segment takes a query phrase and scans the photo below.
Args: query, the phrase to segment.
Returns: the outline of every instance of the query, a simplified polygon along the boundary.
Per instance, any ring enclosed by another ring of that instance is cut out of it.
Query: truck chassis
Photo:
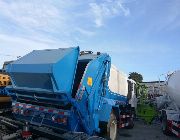
[[[70,132],[66,130],[61,129],[57,129],[48,127],[42,126],[41,127],[33,125],[19,121],[13,119],[12,116],[6,117],[0,116],[0,139],[3,140],[12,140],[16,139],[21,140],[21,139],[30,140],[30,139],[41,140],[59,139],[66,140],[95,140],[104,140],[106,139],[96,136],[90,136],[82,132]]]

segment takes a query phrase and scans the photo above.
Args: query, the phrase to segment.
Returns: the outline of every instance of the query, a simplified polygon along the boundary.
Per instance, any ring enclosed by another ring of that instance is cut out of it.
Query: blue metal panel
[[[112,99],[116,101],[116,104],[124,104],[124,106],[127,102],[127,97],[123,95],[118,94],[111,91],[109,90],[111,89],[108,89],[108,93],[107,97],[110,99]]]
[[[99,121],[101,121],[108,122],[108,121],[110,117],[109,113],[110,115],[111,113],[112,107],[113,105],[112,104],[108,104],[108,102],[103,102],[103,103],[100,110],[98,111],[99,117]]]
[[[91,135],[94,133],[99,132],[99,112],[102,108],[101,104],[103,99],[101,98],[104,96],[106,96],[107,95],[103,92],[106,90],[103,90],[107,87],[107,83],[103,81],[105,79],[104,78],[108,81],[109,66],[111,66],[107,63],[110,63],[110,57],[106,54],[101,54],[91,61],[89,63],[86,68],[84,75],[81,81],[81,85],[76,95],[76,100],[73,105],[77,108],[79,117],[80,117],[81,121],[82,119],[81,123],[83,127],[85,132]],[[109,108],[108,112],[111,112],[112,105],[110,105]],[[90,81],[88,84],[88,79],[91,79],[92,81],[92,85]],[[107,113],[106,113],[108,117],[109,119],[109,114]],[[83,57],[86,58],[87,60],[87,57]],[[105,78],[105,76],[106,76],[108,77]],[[105,110],[104,110],[105,112],[107,111]]]
[[[69,98],[71,95],[71,93],[73,85],[75,74],[76,69],[78,60],[79,52],[79,48],[77,48],[72,51],[67,54],[69,55],[65,55],[61,60],[54,64],[52,68],[53,78],[54,79],[56,84],[55,84],[57,88],[55,89],[58,89],[54,91],[58,92],[65,91],[67,94],[68,92]]]
[[[97,58],[98,56],[99,55],[91,54],[87,54],[85,55],[81,55],[79,58],[79,60],[92,60]]]
[[[44,90],[48,90],[57,94],[60,93],[66,93],[69,97],[71,94],[71,92],[74,79],[75,72],[79,54],[79,47],[75,47],[77,48],[65,48],[50,50],[40,50],[34,51],[30,53],[8,65],[7,70],[11,77],[13,85],[13,88],[20,88],[25,90],[28,91],[28,89],[39,91]]]
[[[84,75],[81,81],[81,85],[76,95],[76,100],[73,105],[77,108],[77,111],[83,127],[85,132],[91,135],[94,133],[99,132],[99,122],[102,121],[108,122],[113,107],[118,107],[119,104],[126,104],[126,102],[127,98],[116,93],[113,93],[109,90],[108,85],[109,76],[111,63],[110,57],[106,54],[102,54],[97,56],[91,61],[90,61],[86,68]],[[83,57],[84,59],[81,58],[80,60],[88,60],[88,58],[92,58],[92,56],[88,55],[90,56],[85,56]],[[87,83],[89,78],[92,79],[92,85]]]
[[[6,87],[0,87],[0,94],[3,95],[5,94],[4,88]]]

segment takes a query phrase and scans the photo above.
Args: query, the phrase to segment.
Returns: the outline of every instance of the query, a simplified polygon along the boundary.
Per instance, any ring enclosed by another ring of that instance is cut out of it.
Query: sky
[[[18,56],[22,56],[32,51],[32,50],[62,48],[79,46],[81,50],[90,50],[98,53],[98,51],[108,53],[111,57],[112,63],[120,70],[128,74],[131,72],[137,72],[143,75],[144,81],[151,81],[158,80],[159,77],[163,78],[162,74],[166,74],[167,72],[180,69],[180,1],[178,0],[27,0],[0,0],[0,68],[4,61],[17,59]]]

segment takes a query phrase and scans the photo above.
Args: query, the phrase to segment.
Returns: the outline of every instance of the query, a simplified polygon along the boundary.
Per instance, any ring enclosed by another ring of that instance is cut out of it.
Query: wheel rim
[[[115,120],[111,122],[113,123],[110,124],[110,138],[111,140],[115,140],[116,138],[117,128],[117,124]]]

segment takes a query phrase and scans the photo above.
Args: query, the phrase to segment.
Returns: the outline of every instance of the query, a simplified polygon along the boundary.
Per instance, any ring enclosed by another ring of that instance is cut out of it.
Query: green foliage
[[[136,72],[132,72],[130,73],[128,78],[131,79],[132,79],[137,82],[140,83],[143,81],[143,76],[140,74]]]

